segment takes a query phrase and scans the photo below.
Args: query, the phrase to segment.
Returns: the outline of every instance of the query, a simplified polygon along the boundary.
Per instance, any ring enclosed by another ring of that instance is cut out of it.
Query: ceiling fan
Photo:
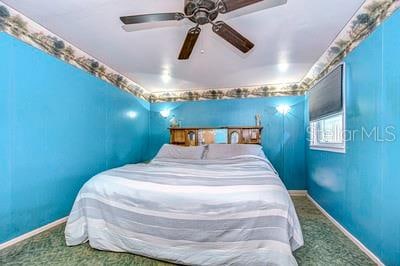
[[[121,21],[125,24],[123,27],[126,31],[133,31],[130,25],[156,22],[179,21],[186,19],[188,19],[197,25],[190,29],[186,37],[178,58],[180,60],[185,60],[189,58],[195,45],[201,31],[200,26],[207,24],[212,24],[212,30],[218,35],[244,53],[246,53],[254,47],[254,44],[238,32],[223,21],[215,21],[219,14],[224,14],[261,2],[270,2],[267,8],[285,4],[288,0],[184,0],[184,13],[179,12],[171,13],[161,13],[138,15],[120,17]]]

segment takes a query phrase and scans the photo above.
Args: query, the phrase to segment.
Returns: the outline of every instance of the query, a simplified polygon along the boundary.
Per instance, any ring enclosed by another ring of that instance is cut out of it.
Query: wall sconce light
[[[291,108],[289,105],[283,104],[276,107],[277,112],[283,115],[287,115],[290,112]]]
[[[138,115],[138,113],[134,111],[129,111],[126,113],[127,117],[128,117],[132,119],[136,118]]]
[[[168,118],[170,114],[170,110],[166,109],[161,111],[160,110],[160,115],[164,118]]]

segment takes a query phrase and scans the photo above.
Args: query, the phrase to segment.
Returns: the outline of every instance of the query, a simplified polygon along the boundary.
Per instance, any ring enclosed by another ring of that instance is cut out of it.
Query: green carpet
[[[109,265],[134,265],[153,266],[170,265],[170,264],[130,254],[99,251],[92,249],[87,243],[76,247],[66,247],[64,239],[64,225],[61,225],[35,236],[9,248],[0,251],[0,265]],[[292,197],[301,223],[305,241],[305,245],[294,253],[299,265],[375,265],[370,259],[342,233],[305,197]]]

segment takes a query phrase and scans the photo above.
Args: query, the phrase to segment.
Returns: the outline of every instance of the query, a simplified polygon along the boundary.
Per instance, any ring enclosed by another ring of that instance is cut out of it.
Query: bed
[[[95,249],[119,252],[128,252],[174,263],[186,265],[298,265],[291,252],[303,245],[303,239],[300,225],[292,202],[286,189],[268,159],[262,154],[252,153],[205,159],[192,158],[188,159],[176,158],[180,156],[158,156],[148,164],[140,164],[128,165],[100,173],[88,181],[79,192],[68,220],[65,231],[67,245],[72,246],[87,242]]]

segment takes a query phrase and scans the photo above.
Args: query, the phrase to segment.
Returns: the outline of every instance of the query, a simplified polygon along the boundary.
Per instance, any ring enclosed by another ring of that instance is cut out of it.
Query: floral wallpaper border
[[[100,62],[91,56],[52,33],[48,30],[23,15],[0,1],[0,32],[3,31],[39,49],[64,61],[97,77],[109,83],[142,99],[148,100],[149,94],[146,90],[136,83],[104,64]]]
[[[400,0],[366,0],[358,11],[344,28],[326,51],[314,65],[300,83],[299,87],[304,90],[308,90],[317,82],[333,69],[353,50],[379,26],[384,20],[392,15],[400,6]]]
[[[314,65],[300,83],[268,85],[236,88],[190,90],[150,93],[136,83],[77,48],[11,8],[0,2],[0,31],[4,31],[27,43],[104,80],[123,90],[143,99],[153,102],[194,101],[216,99],[229,99],[259,97],[304,95],[309,89],[325,75],[342,61],[344,57],[360,44],[371,32],[400,7],[400,0],[366,0],[362,6],[337,37],[326,51]]]
[[[162,102],[169,101],[167,102],[180,101],[197,101],[201,100],[224,99],[250,98],[259,97],[286,96],[303,95],[305,91],[299,87],[297,83],[293,83],[291,84],[285,84],[269,85],[249,87],[232,88],[218,89],[208,89],[184,91],[161,92],[157,93],[152,93],[149,98],[150,102]]]

